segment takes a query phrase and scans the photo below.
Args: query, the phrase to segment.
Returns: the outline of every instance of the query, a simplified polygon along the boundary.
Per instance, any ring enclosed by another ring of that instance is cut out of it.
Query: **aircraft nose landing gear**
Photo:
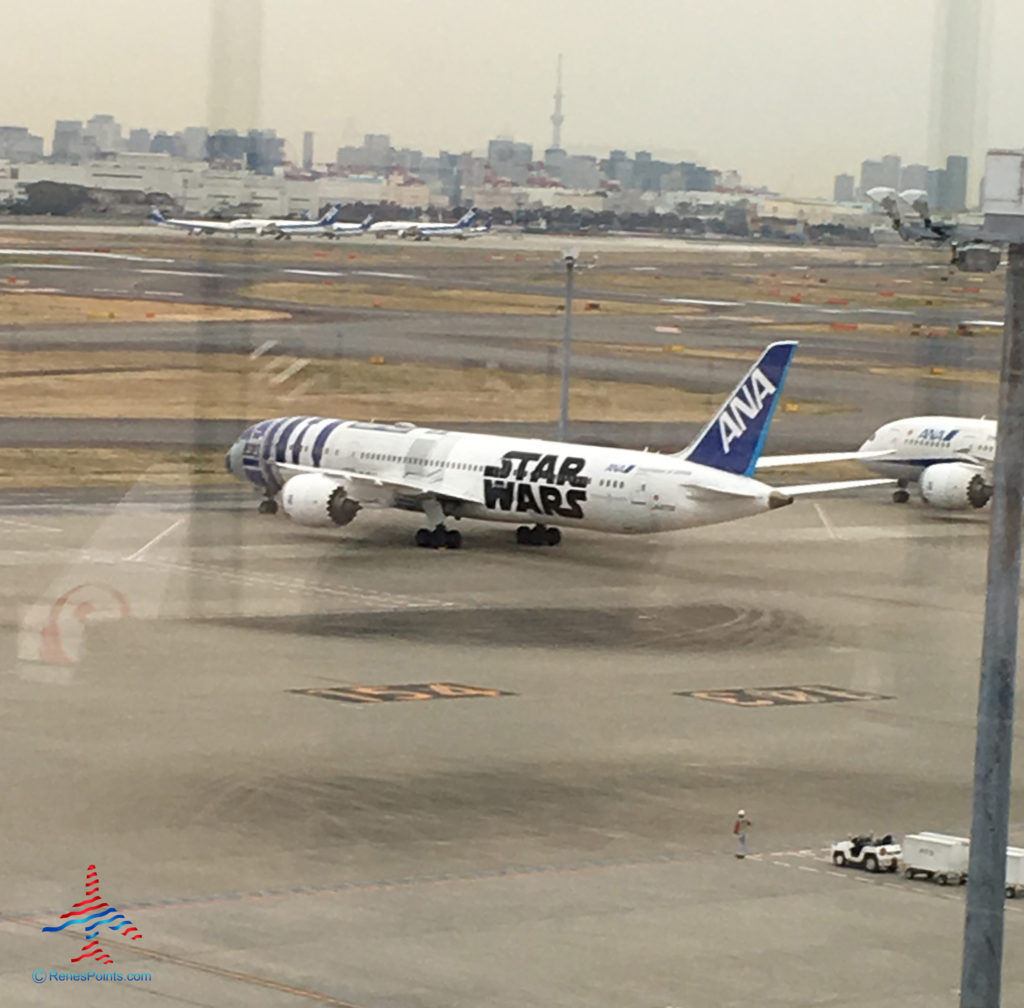
[[[559,545],[561,538],[560,529],[539,524],[532,527],[526,526],[519,526],[516,531],[516,542],[521,545],[540,546],[544,545],[551,546]]]

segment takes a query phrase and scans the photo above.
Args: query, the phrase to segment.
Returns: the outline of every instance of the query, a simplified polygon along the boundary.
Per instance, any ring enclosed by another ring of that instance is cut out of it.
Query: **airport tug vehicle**
[[[902,852],[901,846],[890,833],[877,840],[872,834],[852,836],[848,839],[835,842],[831,847],[831,857],[833,864],[839,867],[860,867],[871,872],[896,872]]]

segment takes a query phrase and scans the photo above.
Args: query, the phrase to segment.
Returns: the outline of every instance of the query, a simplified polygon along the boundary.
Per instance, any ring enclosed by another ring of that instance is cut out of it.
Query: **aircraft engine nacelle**
[[[292,520],[301,525],[312,527],[345,526],[354,518],[360,507],[360,503],[349,498],[344,487],[335,480],[318,473],[304,473],[288,480],[281,492],[283,510]]]
[[[960,510],[983,508],[991,498],[992,490],[977,468],[961,463],[929,465],[922,474],[920,481],[920,492],[923,499],[931,506],[946,510]]]

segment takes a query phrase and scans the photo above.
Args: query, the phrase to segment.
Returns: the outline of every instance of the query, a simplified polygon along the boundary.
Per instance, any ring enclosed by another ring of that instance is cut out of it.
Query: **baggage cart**
[[[904,836],[902,847],[901,867],[906,878],[922,877],[931,879],[941,885],[966,883],[969,857],[969,838],[926,831]]]
[[[1024,892],[1024,849],[1011,846],[1007,848],[1005,894],[1007,898],[1014,898]]]

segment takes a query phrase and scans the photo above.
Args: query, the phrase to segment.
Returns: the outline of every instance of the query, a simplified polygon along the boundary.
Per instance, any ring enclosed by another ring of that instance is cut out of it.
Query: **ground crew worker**
[[[735,857],[741,859],[745,857],[747,852],[746,835],[747,829],[752,826],[752,822],[746,818],[745,810],[739,809],[737,814],[733,832],[737,843]]]

